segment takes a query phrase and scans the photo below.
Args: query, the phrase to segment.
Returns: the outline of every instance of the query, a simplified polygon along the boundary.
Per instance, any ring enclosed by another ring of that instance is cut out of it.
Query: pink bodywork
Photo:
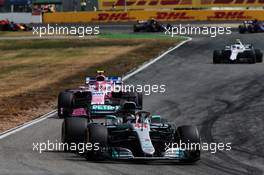
[[[91,104],[104,104],[105,103],[105,99],[106,95],[104,92],[97,91],[93,91],[95,92],[92,92],[92,99]]]
[[[114,82],[104,80],[106,81],[96,81],[88,84],[88,89],[92,91],[92,104],[104,104],[106,99],[108,99],[112,97],[112,93],[111,93],[114,89]],[[99,76],[103,76],[105,79],[105,76],[101,75]]]
[[[76,108],[78,109],[74,109],[72,113],[72,116],[76,116],[74,117],[79,116],[87,116],[86,110],[83,108]]]

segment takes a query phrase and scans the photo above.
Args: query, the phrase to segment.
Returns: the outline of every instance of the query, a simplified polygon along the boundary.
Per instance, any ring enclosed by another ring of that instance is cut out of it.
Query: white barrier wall
[[[0,13],[0,20],[2,20],[9,19],[7,20],[12,21],[16,23],[40,23],[42,22],[41,15],[33,15],[30,13]]]

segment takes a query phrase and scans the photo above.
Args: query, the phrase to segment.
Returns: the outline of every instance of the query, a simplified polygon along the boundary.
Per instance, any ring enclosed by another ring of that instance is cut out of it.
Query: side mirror
[[[159,115],[155,115],[151,116],[151,123],[161,123],[161,116]]]

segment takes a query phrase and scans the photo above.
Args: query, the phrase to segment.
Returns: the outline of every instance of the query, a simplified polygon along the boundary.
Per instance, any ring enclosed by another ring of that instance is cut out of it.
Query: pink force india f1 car
[[[108,77],[104,75],[104,71],[97,71],[97,75],[94,77],[86,77],[86,81],[84,85],[74,89],[67,89],[59,93],[57,106],[58,114],[59,118],[63,118],[67,117],[87,115],[86,110],[87,106],[91,104],[106,104],[113,105],[122,103],[125,101],[133,101],[136,105],[137,109],[142,109],[142,93],[132,92],[128,92],[122,91],[122,87],[123,83],[122,78],[114,76]]]

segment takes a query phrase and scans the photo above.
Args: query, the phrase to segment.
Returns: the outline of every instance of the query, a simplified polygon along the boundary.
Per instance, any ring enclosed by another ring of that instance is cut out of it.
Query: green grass
[[[0,46],[1,50],[11,50],[30,49],[54,49],[73,48],[84,48],[98,46],[103,46],[101,47],[108,46],[130,46],[134,44],[135,46],[135,43],[129,43],[126,41],[112,42],[114,41],[108,40],[103,42],[99,40],[87,39],[89,40],[83,40],[73,39],[75,40],[70,39],[56,40],[57,39],[51,40],[20,40],[0,41]]]
[[[51,40],[20,40],[0,41],[0,46],[1,50],[10,50],[31,49],[52,49],[73,48],[83,48],[98,46],[126,46],[137,45],[133,42],[127,42],[127,40],[136,40],[140,39],[145,40],[156,40],[160,41],[164,40],[177,41],[175,42],[180,41],[187,39],[184,37],[179,36],[175,37],[171,37],[167,35],[148,33],[135,33],[137,34],[129,33],[116,33],[112,34],[108,33],[104,33],[97,36],[98,40],[91,39],[85,40],[71,39],[55,40],[57,39]],[[118,42],[114,42],[110,39],[119,40]],[[102,39],[108,39],[103,42],[99,40]]]
[[[104,33],[97,36],[98,38],[115,39],[147,39],[164,40],[174,40],[181,41],[185,39],[185,37],[178,36],[176,37],[172,37],[168,35],[163,34],[145,33]]]
[[[27,31],[0,31],[0,36],[31,36],[32,34],[32,32],[30,31],[25,32]]]

